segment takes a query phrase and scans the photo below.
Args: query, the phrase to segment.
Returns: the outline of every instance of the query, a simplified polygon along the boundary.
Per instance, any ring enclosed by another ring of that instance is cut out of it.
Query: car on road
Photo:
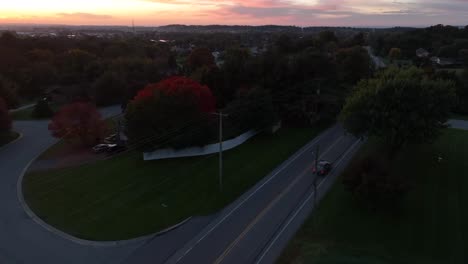
[[[99,153],[108,152],[110,148],[111,149],[117,146],[117,144],[99,144],[95,146],[92,149],[94,153]]]
[[[316,166],[315,167],[315,163],[312,170],[314,174],[317,174],[321,176],[325,176],[328,175],[332,168],[332,166],[331,162],[324,160],[320,160]]]

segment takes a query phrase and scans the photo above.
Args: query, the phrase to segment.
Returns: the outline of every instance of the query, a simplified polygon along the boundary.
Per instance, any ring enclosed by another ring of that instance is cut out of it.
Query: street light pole
[[[227,117],[228,115],[222,113],[222,111],[218,112],[220,113],[213,113],[213,114],[218,116],[219,118],[219,191],[222,192],[223,190],[223,117]]]

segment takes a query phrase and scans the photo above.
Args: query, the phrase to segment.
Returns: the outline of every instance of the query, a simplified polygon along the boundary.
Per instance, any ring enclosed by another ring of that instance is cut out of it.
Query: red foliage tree
[[[155,90],[157,90],[171,96],[184,95],[193,96],[195,97],[200,111],[205,112],[211,112],[215,111],[216,107],[216,101],[209,88],[189,78],[178,76],[174,76],[155,84],[149,84],[143,89],[138,92],[133,101],[141,101],[153,97]]]
[[[78,140],[82,145],[87,146],[95,144],[104,136],[107,129],[106,123],[102,119],[100,114],[94,105],[84,102],[75,102],[61,108],[59,112],[56,113],[49,125],[49,129],[54,137],[70,141]]]
[[[188,78],[175,76],[167,79],[155,84],[151,84],[147,86],[137,94],[126,110],[126,131],[130,141],[137,142],[145,141],[146,143],[141,146],[142,150],[150,150],[156,147],[158,141],[148,142],[148,138],[156,138],[167,137],[168,131],[179,128],[185,125],[191,120],[202,120],[197,125],[197,130],[190,129],[170,141],[167,145],[174,148],[198,145],[202,145],[208,142],[212,139],[211,134],[210,120],[205,120],[204,113],[215,111],[215,99],[208,87]]]
[[[7,105],[4,99],[0,97],[0,132],[6,132],[10,130],[12,125],[12,121],[8,110]]]

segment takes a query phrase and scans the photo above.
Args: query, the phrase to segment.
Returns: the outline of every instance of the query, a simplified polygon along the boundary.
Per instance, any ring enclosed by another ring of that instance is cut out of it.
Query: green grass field
[[[143,162],[141,154],[135,152],[90,165],[69,169],[27,174],[23,183],[23,187],[26,200],[35,213],[48,223],[61,230],[81,238],[95,240],[116,240],[132,238],[156,232],[175,224],[191,216],[212,214],[233,201],[301,147],[317,135],[320,129],[282,129],[274,135],[259,135],[237,148],[226,152],[224,156],[224,190],[221,194],[218,189],[218,156],[187,158]]]
[[[395,211],[379,210],[373,213],[357,203],[340,182],[338,181],[322,202],[315,216],[307,221],[285,251],[278,263],[428,263],[468,263],[468,191],[468,132],[459,130],[449,129],[434,145],[407,148],[394,163],[394,170],[411,179],[413,186],[412,191],[404,198],[400,207]],[[438,163],[439,155],[444,159]]]
[[[11,142],[19,137],[19,134],[15,132],[11,131],[12,132],[0,133],[0,147],[5,145]]]
[[[34,106],[32,106],[27,108],[26,108],[12,113],[11,115],[12,119],[21,121],[22,120],[37,120],[38,118],[33,117],[32,114],[34,110]],[[54,104],[51,103],[51,108],[54,112],[58,111],[60,107],[58,105]],[[44,118],[42,119],[46,119],[48,118]]]

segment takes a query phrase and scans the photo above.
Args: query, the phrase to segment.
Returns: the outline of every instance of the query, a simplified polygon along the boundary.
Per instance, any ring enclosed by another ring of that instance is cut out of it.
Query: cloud
[[[112,16],[108,15],[97,14],[78,12],[74,12],[76,13],[59,13],[56,15],[62,18],[69,18],[88,19],[109,19],[113,18]]]

